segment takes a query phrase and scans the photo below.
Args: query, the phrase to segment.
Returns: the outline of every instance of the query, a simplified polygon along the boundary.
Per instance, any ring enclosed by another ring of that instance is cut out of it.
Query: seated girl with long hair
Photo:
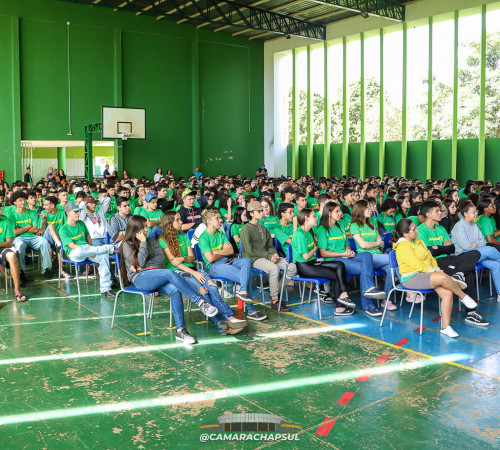
[[[333,288],[337,306],[334,315],[352,315],[355,304],[349,298],[347,291],[347,286],[345,266],[341,261],[319,261],[316,259],[317,245],[316,239],[312,232],[312,228],[317,225],[317,218],[314,211],[308,208],[304,208],[299,213],[297,217],[298,227],[294,234],[292,239],[293,261],[296,265],[299,276],[306,278],[324,278],[330,280]],[[334,299],[327,297],[324,303],[335,303]]]
[[[205,297],[207,301],[218,309],[218,314],[212,317],[212,319],[220,332],[223,334],[235,334],[241,331],[246,325],[246,321],[236,319],[231,309],[221,298],[216,284],[205,271],[197,271],[194,266],[195,258],[189,239],[186,234],[182,233],[182,221],[178,212],[170,211],[166,211],[162,219],[162,234],[159,240],[159,244],[163,250],[167,269],[174,270],[190,285],[191,289]]]
[[[177,329],[175,338],[189,344],[195,344],[195,339],[188,332],[185,327],[182,293],[191,301],[197,305],[206,316],[213,317],[218,313],[218,309],[206,301],[192,290],[187,282],[173,270],[165,269],[165,256],[158,242],[151,238],[147,238],[147,231],[146,220],[143,216],[134,215],[128,220],[125,236],[119,250],[121,265],[121,276],[124,283],[130,282],[138,289],[148,291],[156,291],[170,296],[171,306]]]
[[[478,304],[461,290],[456,281],[441,270],[422,239],[417,238],[418,234],[416,225],[409,219],[401,219],[392,235],[393,245],[395,249],[401,278],[401,282],[404,287],[410,289],[434,289],[441,299],[441,334],[454,338],[460,336],[453,329],[450,324],[453,302],[453,294],[457,295],[462,302],[467,303],[467,307],[474,308]]]

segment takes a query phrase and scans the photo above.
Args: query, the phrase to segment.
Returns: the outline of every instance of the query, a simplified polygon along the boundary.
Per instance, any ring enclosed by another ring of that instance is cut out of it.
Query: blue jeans
[[[109,255],[114,254],[114,247],[111,245],[105,245],[97,247],[86,244],[71,251],[68,256],[73,261],[78,262],[82,262],[87,259],[99,264],[100,289],[101,293],[111,290],[111,277]]]
[[[149,232],[148,237],[149,237],[157,241],[162,234],[162,229],[159,225],[155,225]]]
[[[106,245],[106,239],[104,238],[96,238],[92,239],[92,245],[95,246],[99,246]]]
[[[251,262],[250,258],[235,258],[231,264],[225,264],[228,258],[224,257],[210,264],[209,275],[215,278],[226,278],[232,281],[240,284],[240,290],[248,292],[251,273]],[[256,310],[254,306],[249,304],[247,307],[248,314],[253,314]]]
[[[367,252],[356,253],[355,258],[343,258],[345,257],[332,258],[336,261],[340,261],[344,263],[347,275],[360,275],[361,302],[362,308],[366,311],[375,305],[374,301],[365,297],[361,294],[374,287],[374,274],[373,276],[374,268],[373,259],[371,253]]]
[[[51,247],[55,247],[56,245],[49,231],[49,230],[48,226],[45,231],[43,236],[49,243]]]
[[[211,318],[221,334],[224,330],[219,327],[219,322],[225,322],[234,316],[234,314],[230,307],[223,301],[219,293],[218,286],[214,283],[213,285],[209,283],[211,279],[207,273],[202,271],[198,272],[205,274],[205,283],[201,284],[192,274],[179,270],[174,271],[189,284],[192,290],[199,293],[200,288],[205,288],[207,292],[206,294],[201,294],[205,299],[209,303],[216,307],[219,311],[217,315]]]
[[[477,262],[480,263],[490,270],[494,285],[498,294],[500,294],[500,254],[496,248],[488,246],[484,246],[482,247],[478,247],[474,249],[480,252],[481,256]]]
[[[197,305],[203,300],[200,296],[193,291],[190,286],[185,280],[172,270],[168,269],[154,269],[140,272],[134,279],[133,283],[138,289],[148,291],[157,291],[163,294],[169,295],[171,299],[171,307],[177,329],[181,329],[185,328],[184,315],[184,307],[182,297],[182,293],[191,301]]]
[[[386,278],[384,287],[384,291],[387,295],[392,288],[392,283],[390,266],[389,261],[389,254],[371,253],[373,261],[373,267],[375,270],[379,269],[383,270],[386,274]]]
[[[13,246],[16,250],[18,255],[18,260],[20,268],[20,271],[25,271],[25,254],[27,248],[31,248],[36,250],[40,250],[42,259],[42,273],[52,268],[52,265],[50,251],[50,245],[48,241],[44,237],[40,236],[33,237],[16,237],[13,242]]]

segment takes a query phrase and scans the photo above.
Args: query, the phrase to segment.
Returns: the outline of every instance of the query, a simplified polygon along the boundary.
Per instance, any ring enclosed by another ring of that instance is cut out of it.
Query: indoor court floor
[[[425,304],[423,336],[418,333],[419,313],[408,319],[409,304],[405,302],[402,309],[387,314],[385,325],[359,311],[349,317],[335,317],[332,306],[323,304],[323,321],[319,321],[317,302],[299,304],[297,288],[289,290],[293,313],[278,313],[266,307],[267,321],[249,324],[245,332],[232,336],[221,336],[196,307],[185,313],[188,330],[200,341],[196,346],[185,346],[175,339],[175,331],[169,328],[169,300],[157,299],[153,320],[149,321],[151,335],[144,336],[140,297],[126,295],[118,305],[116,328],[110,329],[113,301],[99,297],[96,281],[91,277],[87,286],[82,278],[82,296],[79,302],[74,278],[58,289],[56,281],[36,280],[35,271],[30,271],[31,285],[22,291],[31,298],[26,304],[11,302],[2,290],[0,317],[1,379],[3,388],[0,397],[0,440],[3,448],[215,448],[381,448],[453,448],[488,449],[500,446],[500,305],[494,297],[481,299],[479,312],[492,323],[485,329],[464,324],[462,311],[453,311],[452,325],[462,337],[455,339],[440,336],[436,298]],[[202,442],[203,424],[212,423],[225,413],[271,413],[297,425],[295,442]],[[480,293],[489,297],[486,279]],[[360,295],[353,285],[352,299]]]

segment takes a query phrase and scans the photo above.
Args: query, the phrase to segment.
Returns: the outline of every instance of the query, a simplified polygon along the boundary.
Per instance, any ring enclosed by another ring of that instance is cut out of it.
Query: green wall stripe
[[[486,22],[486,5],[482,5],[482,9],[481,18],[482,22],[480,52],[481,50],[481,61],[480,65],[481,69],[480,74],[480,95],[479,118],[478,167],[478,173],[477,175],[478,179],[483,180],[485,175],[485,120],[486,98]]]

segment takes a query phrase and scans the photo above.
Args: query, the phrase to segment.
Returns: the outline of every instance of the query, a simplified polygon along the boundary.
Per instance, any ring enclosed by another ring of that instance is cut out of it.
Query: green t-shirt
[[[233,238],[234,238],[236,235],[239,239],[240,237],[241,230],[245,224],[243,223],[241,224],[232,224],[230,229],[230,233]],[[240,246],[240,242],[238,242],[238,249]]]
[[[59,231],[62,226],[66,223],[66,219],[67,217],[64,211],[57,209],[57,211],[55,215],[51,214],[48,214],[45,210],[42,214],[42,217],[47,215],[47,228],[50,224],[55,226],[56,233],[59,234]]]
[[[394,217],[390,216],[388,216],[384,213],[383,212],[377,216],[377,221],[383,225],[386,231],[386,232],[390,232],[394,231],[396,223]]]
[[[293,222],[288,222],[290,223],[286,226],[285,226],[280,223],[273,230],[275,237],[280,243],[283,249],[286,250],[286,245],[287,247],[286,241],[292,238],[294,233],[293,232]]]
[[[346,214],[343,217],[340,221],[338,221],[339,226],[341,227],[346,234],[350,231],[351,221],[351,216]]]
[[[437,224],[435,225],[434,229],[430,229],[424,222],[417,227],[418,233],[418,238],[424,242],[427,247],[436,245],[441,246],[448,240],[451,238],[445,228]],[[437,259],[448,255],[439,255],[434,258]]]
[[[376,242],[379,235],[377,228],[372,229],[366,224],[361,227],[358,223],[353,223],[350,228],[350,232],[353,237],[357,234],[361,235],[362,239],[368,242]],[[357,252],[369,252],[373,254],[377,254],[382,253],[380,248],[376,248],[366,249],[361,248],[355,240],[356,244]]]
[[[225,222],[228,220],[226,216],[227,212],[228,214],[228,209],[226,208],[219,208],[220,214],[224,223]],[[231,215],[231,220],[233,216],[232,217],[232,212]]]
[[[318,206],[318,199],[315,197],[308,196],[307,199],[307,207],[312,209]]]
[[[177,242],[178,240],[181,256],[188,258],[188,252],[187,247],[191,246],[191,243],[187,235],[183,233],[177,233]],[[165,255],[165,264],[167,269],[177,270],[177,268],[170,263],[169,259]],[[162,249],[167,249],[168,245],[166,241],[161,237],[158,242]],[[186,262],[183,264],[189,267],[194,267],[193,263]]]
[[[0,217],[0,242],[4,242],[9,238],[15,238],[15,236],[12,224],[7,217],[1,216]]]
[[[99,192],[98,194],[97,190],[96,192],[93,192],[89,191],[89,196],[91,196],[96,199],[98,199]]]
[[[219,230],[217,230],[214,235],[207,232],[209,231],[204,231],[201,235],[199,239],[199,248],[206,264],[206,269],[208,270],[210,265],[209,261],[207,261],[204,254],[210,251],[222,250],[225,243],[228,242],[227,236]]]
[[[60,229],[59,236],[64,247],[64,250],[68,256],[72,249],[67,245],[71,243],[81,246],[88,244],[87,240],[87,236],[89,236],[88,230],[84,222],[80,220],[76,222],[75,226],[72,226],[68,223],[64,224]]]
[[[488,217],[484,215],[482,215],[478,217],[477,223],[486,241],[487,241],[487,236],[489,235],[493,236],[495,231],[496,231],[496,223],[493,217]]]
[[[267,228],[270,233],[270,234],[274,234],[274,228],[280,225],[280,222],[277,216],[268,216],[258,222],[260,223],[258,224],[262,225]]]
[[[14,209],[9,209],[6,213],[4,210],[4,214],[16,228],[21,228],[29,225],[39,227],[41,223],[36,211],[26,209],[25,213],[19,214],[18,215],[17,210],[14,206]],[[34,233],[26,232],[16,237],[32,237],[36,236]]]
[[[294,232],[292,240],[293,262],[304,262],[311,261],[316,259],[316,255],[312,255],[312,257],[307,260],[303,258],[302,254],[310,252],[314,246],[314,238],[310,232],[306,232],[300,227]]]
[[[161,220],[163,216],[163,212],[159,209],[152,211],[147,210],[141,207],[138,212],[137,214],[150,220],[151,221],[155,222],[159,220],[161,223]],[[148,227],[148,237],[149,235],[151,230],[152,229]]]
[[[399,212],[395,212],[394,216],[395,224],[397,225],[400,220],[404,218],[403,214]]]
[[[407,218],[411,220],[418,228],[420,224],[420,222],[418,216],[408,216]]]
[[[317,230],[318,248],[333,252],[340,253],[344,253],[346,248],[348,245],[347,236],[344,230],[340,227],[336,225],[331,227],[327,230],[323,225],[320,225]],[[325,258],[325,260],[330,260],[333,258]]]

